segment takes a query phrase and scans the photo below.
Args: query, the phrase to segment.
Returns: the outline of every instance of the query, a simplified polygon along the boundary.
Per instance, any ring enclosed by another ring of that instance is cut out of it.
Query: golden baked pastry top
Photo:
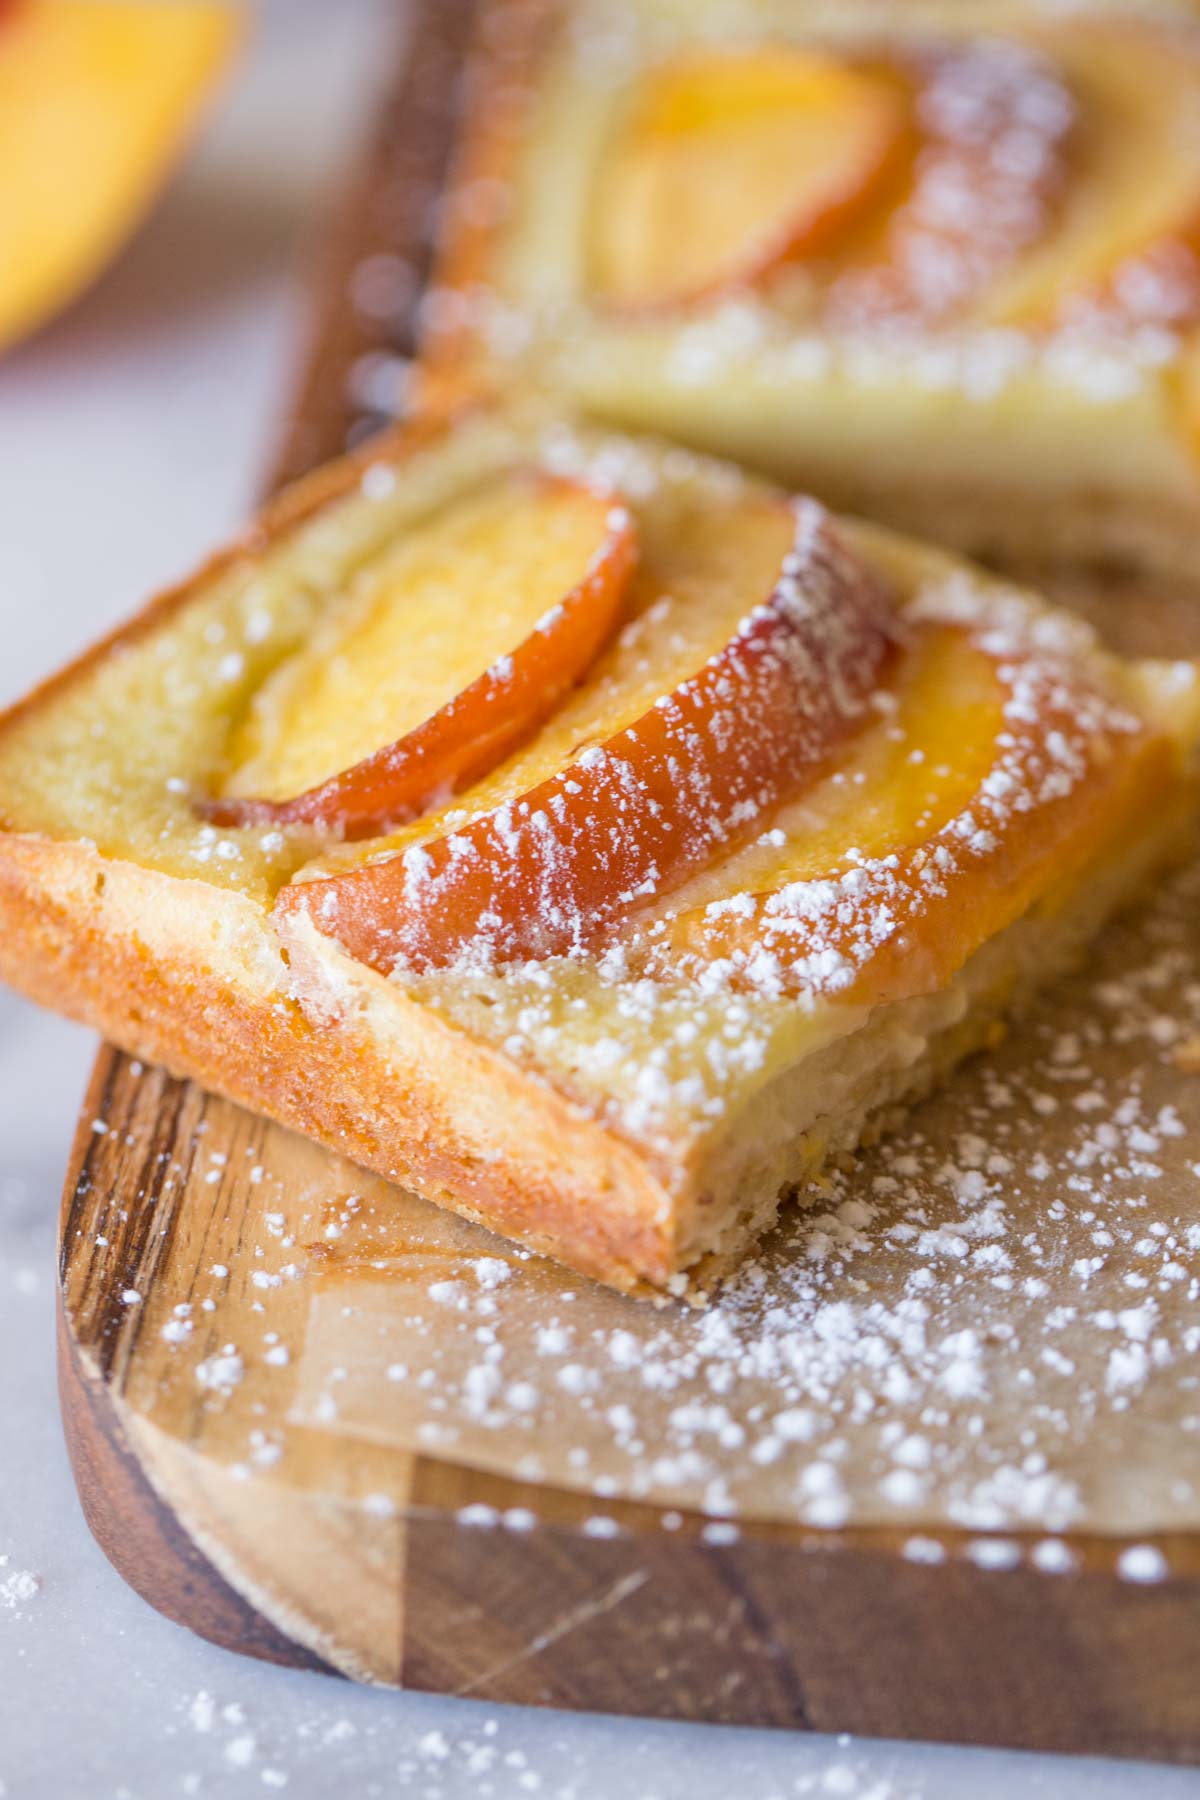
[[[381,456],[351,492],[262,553],[234,560],[180,605],[13,719],[0,741],[0,797],[7,830],[89,840],[106,856],[239,892],[270,913],[284,942],[317,935],[591,1098],[660,1070],[666,1112],[704,1117],[785,1044],[814,1043],[881,1002],[939,991],[984,943],[1035,907],[1059,904],[1097,858],[1115,857],[1177,789],[1197,690],[1191,665],[1126,665],[1100,652],[1084,625],[955,560],[676,449],[596,430],[484,413],[421,443],[395,467]],[[522,689],[524,657],[539,679]]]

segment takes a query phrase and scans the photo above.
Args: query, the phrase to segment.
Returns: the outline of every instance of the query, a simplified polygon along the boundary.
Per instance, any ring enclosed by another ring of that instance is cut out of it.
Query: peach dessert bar
[[[426,306],[425,393],[442,397],[537,383],[593,416],[747,462],[778,481],[976,554],[1195,574],[1200,543],[1200,26],[1180,15],[984,1],[977,5],[796,0],[486,0],[433,290]]]
[[[1002,1017],[1078,954],[1102,921],[1170,859],[1195,808],[1200,686],[1193,664],[1120,661],[1077,620],[967,563],[680,448],[550,416],[528,405],[418,423],[299,484],[205,569],[0,719],[0,971],[15,986],[152,1058],[582,1272],[631,1291],[703,1292],[830,1163],[997,1032]]]

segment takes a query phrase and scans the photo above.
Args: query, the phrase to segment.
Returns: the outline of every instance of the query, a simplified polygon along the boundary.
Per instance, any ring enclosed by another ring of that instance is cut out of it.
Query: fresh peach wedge
[[[597,672],[598,709],[566,720],[570,750],[545,780],[514,791],[436,836],[415,839],[400,853],[350,870],[291,883],[276,898],[277,914],[306,913],[353,956],[383,971],[447,966],[470,954],[498,960],[542,958],[594,944],[628,915],[731,849],[819,771],[837,745],[861,723],[890,643],[891,602],[884,585],[848,552],[816,502],[743,501],[722,518],[729,575],[703,625],[725,618],[722,641],[704,660],[690,660],[679,616],[660,598],[633,623],[651,633],[661,626],[664,655],[683,665],[680,678],[646,688],[647,669],[663,669],[653,642],[627,635],[613,668]],[[746,584],[757,566],[774,568],[760,602],[747,612]]]
[[[220,825],[312,825],[351,839],[374,835],[414,816],[487,772],[536,729],[589,667],[614,627],[637,555],[635,526],[627,509],[593,486],[529,473],[498,479],[443,510],[408,537],[381,576],[261,690],[240,747],[249,752],[221,797],[203,804],[205,815]],[[263,797],[257,783],[284,793],[324,770],[333,771],[289,797]]]
[[[98,273],[145,213],[194,126],[196,115],[231,51],[238,28],[238,9],[204,0],[12,0],[0,6],[0,350],[50,318]]]
[[[861,1007],[942,989],[982,944],[1022,916],[1053,879],[1067,883],[1110,842],[1125,841],[1139,815],[1155,811],[1174,778],[1171,745],[1062,658],[1006,634],[977,633],[961,625],[927,622],[917,627],[905,651],[889,720],[855,746],[836,780],[806,800],[804,821],[780,814],[782,848],[756,844],[678,897],[678,907],[651,923],[628,954],[634,968],[695,976],[717,963],[729,983],[788,996],[820,986],[834,997]]]
[[[822,52],[777,46],[736,51],[700,51],[676,58],[645,78],[603,166],[592,223],[592,267],[595,290],[603,299],[622,306],[677,305],[757,281],[791,257],[812,251],[863,206],[907,144],[907,108],[899,86],[882,75],[855,69]]]

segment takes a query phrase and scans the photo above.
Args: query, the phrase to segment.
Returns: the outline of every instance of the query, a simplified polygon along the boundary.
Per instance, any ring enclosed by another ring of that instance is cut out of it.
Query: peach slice
[[[1200,214],[1200,162],[1196,147],[1196,120],[1200,113],[1200,63],[1169,31],[1095,26],[1050,43],[1076,93],[1079,115],[1073,146],[1071,175],[1056,230],[989,294],[985,306],[986,318],[999,324],[1029,326],[1049,323],[1071,299],[1105,284],[1119,267],[1166,243],[1188,239]]]
[[[892,315],[932,321],[962,312],[1049,233],[1067,184],[1076,110],[1073,95],[1055,66],[1036,47],[993,37],[896,50],[894,70],[912,86],[915,150],[901,182],[851,231],[831,246],[822,271],[831,318],[851,326]]]
[[[583,484],[526,474],[493,480],[411,532],[381,576],[359,597],[260,691],[249,728],[252,752],[219,799],[204,804],[205,815],[221,825],[314,825],[350,839],[381,833],[483,775],[533,732],[586,671],[614,627],[636,557],[636,533],[629,511],[605,493]],[[315,770],[336,771],[289,798],[263,798],[244,791],[260,781],[288,790]]]
[[[768,830],[690,881],[639,922],[648,935],[661,920],[696,916],[740,896],[770,894],[794,882],[822,878],[858,853],[881,858],[921,841],[967,806],[994,763],[996,734],[1004,729],[1003,694],[993,659],[983,654],[961,628],[922,624],[907,627],[902,647],[888,667],[886,692],[880,695],[872,717],[840,749],[831,766],[815,784],[777,812]]]
[[[898,87],[882,76],[855,69],[820,51],[776,47],[702,51],[678,57],[645,78],[600,173],[591,230],[593,285],[600,298],[629,306],[677,305],[760,279],[790,257],[812,251],[866,202],[906,142],[906,108]]]
[[[49,319],[97,275],[145,212],[194,125],[198,110],[230,52],[237,28],[235,9],[203,0],[17,0],[0,12],[0,350]]]
[[[853,777],[813,803],[818,822],[804,831],[781,815],[786,842],[749,870],[730,864],[693,903],[652,924],[630,954],[633,967],[694,976],[718,969],[731,986],[785,995],[816,992],[857,1005],[873,1005],[939,990],[983,943],[1076,874],[1108,842],[1119,842],[1145,808],[1153,809],[1171,779],[1176,755],[1168,741],[1059,658],[1003,638],[999,648],[967,629],[921,626],[905,674],[888,746],[855,797]],[[931,692],[929,674],[954,669],[953,685]],[[930,783],[946,752],[945,784]]]
[[[469,955],[502,960],[546,957],[593,945],[620,921],[736,845],[819,771],[833,749],[861,722],[890,642],[891,599],[878,578],[850,554],[815,501],[749,503],[723,523],[739,575],[726,591],[739,604],[716,651],[663,691],[617,730],[581,746],[547,778],[472,816],[443,835],[413,842],[398,856],[282,888],[275,905],[281,916],[305,912],[351,954],[383,971],[445,966]],[[761,603],[746,613],[744,581],[753,559],[775,545],[774,581]],[[633,660],[642,693],[653,650]]]

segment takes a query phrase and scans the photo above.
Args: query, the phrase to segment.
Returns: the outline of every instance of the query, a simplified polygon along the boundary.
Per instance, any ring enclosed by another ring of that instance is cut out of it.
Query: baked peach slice
[[[820,273],[832,323],[854,327],[880,317],[907,317],[927,324],[959,314],[981,298],[1050,233],[1068,185],[1077,108],[1069,86],[1042,52],[1016,41],[987,37],[956,42],[896,46],[892,53],[894,75],[908,84],[912,94],[914,149],[903,176],[876,207],[828,248]]]
[[[595,487],[529,472],[494,479],[413,529],[360,593],[351,593],[301,652],[265,683],[233,745],[234,770],[221,797],[201,804],[207,818],[226,826],[309,824],[350,840],[376,834],[412,817],[484,774],[531,734],[586,672],[616,623],[637,554],[636,532],[629,510]]]
[[[780,814],[780,846],[754,846],[678,899],[678,909],[650,924],[628,955],[634,969],[696,977],[717,967],[729,986],[786,995],[821,993],[863,1007],[942,990],[974,952],[1107,849],[1134,835],[1137,819],[1158,806],[1176,778],[1177,754],[1168,740],[1067,661],[1007,632],[991,633],[933,621],[918,626],[905,653],[888,722],[856,748],[825,791],[811,797],[802,822]]]
[[[495,794],[475,794],[476,808],[377,861],[287,885],[276,898],[277,915],[307,914],[354,957],[382,970],[440,968],[470,957],[499,961],[540,958],[594,946],[616,925],[737,845],[818,772],[863,717],[891,642],[891,599],[882,581],[850,554],[816,502],[745,499],[721,511],[719,521],[690,521],[687,534],[719,533],[722,576],[688,605],[686,571],[673,561],[668,594],[651,582],[607,666],[597,670],[592,694],[555,724],[548,742],[504,774]],[[763,599],[746,609],[756,587]]]
[[[1145,25],[1120,29],[1094,24],[1064,40],[1049,40],[1077,97],[1078,119],[1072,142],[1071,170],[1056,229],[986,296],[983,313],[990,322],[1027,327],[1049,324],[1080,296],[1098,296],[1120,268],[1167,244],[1193,242],[1200,215],[1200,159],[1197,155],[1196,121],[1200,114],[1200,68],[1193,57],[1181,54],[1172,33]]]
[[[232,48],[237,31],[237,9],[203,0],[10,0],[0,6],[0,350],[47,320],[98,274],[146,211],[182,148],[204,101]]]
[[[592,281],[597,296],[616,305],[638,307],[674,306],[754,283],[794,256],[811,253],[866,203],[908,145],[907,110],[901,88],[884,75],[855,68],[819,51],[777,45],[733,51],[716,49],[681,55],[648,75],[636,92],[599,175],[591,224]]]

